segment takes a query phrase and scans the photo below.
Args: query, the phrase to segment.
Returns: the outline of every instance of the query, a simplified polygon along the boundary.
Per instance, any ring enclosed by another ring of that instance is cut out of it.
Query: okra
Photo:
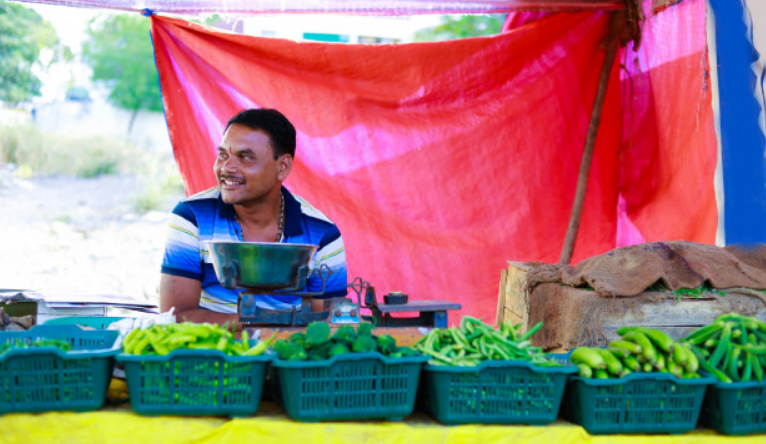
[[[434,329],[415,343],[414,348],[435,358],[431,363],[441,365],[476,365],[483,360],[525,360],[530,361],[535,365],[546,365],[550,363],[541,352],[540,347],[532,347],[529,338],[541,327],[535,326],[520,340],[514,340],[519,326],[512,326],[507,323],[494,328],[473,317],[467,316],[461,320],[459,328],[439,329]]]

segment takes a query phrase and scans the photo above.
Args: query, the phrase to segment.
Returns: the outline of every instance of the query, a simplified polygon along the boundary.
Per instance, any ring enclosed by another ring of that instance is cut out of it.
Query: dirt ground
[[[64,177],[21,179],[0,173],[0,289],[31,289],[40,291],[102,293],[127,295],[137,299],[157,302],[159,274],[165,239],[168,213],[180,196],[174,196],[159,210],[137,215],[132,209],[138,186],[137,179],[131,176],[107,176],[91,179]]]

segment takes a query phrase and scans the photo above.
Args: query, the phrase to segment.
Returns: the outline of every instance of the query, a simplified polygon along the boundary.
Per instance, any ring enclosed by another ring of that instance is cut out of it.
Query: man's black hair
[[[227,122],[226,131],[233,124],[237,124],[249,127],[250,129],[264,131],[270,138],[275,160],[284,154],[289,154],[294,157],[296,145],[296,130],[289,120],[281,113],[274,109],[248,109],[238,113]]]

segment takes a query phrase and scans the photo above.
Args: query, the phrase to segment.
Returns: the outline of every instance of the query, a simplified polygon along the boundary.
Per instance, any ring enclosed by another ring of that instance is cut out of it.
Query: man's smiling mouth
[[[245,181],[236,180],[229,178],[221,178],[221,182],[225,185],[231,186],[236,185],[243,185]]]

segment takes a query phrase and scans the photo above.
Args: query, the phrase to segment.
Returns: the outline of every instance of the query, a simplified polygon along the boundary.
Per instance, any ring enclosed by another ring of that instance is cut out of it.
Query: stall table
[[[153,443],[173,444],[188,443],[198,444],[231,442],[248,443],[266,442],[285,443],[339,443],[343,442],[364,443],[508,443],[573,444],[578,443],[601,444],[651,444],[764,443],[766,435],[739,437],[724,436],[711,430],[699,428],[692,432],[680,435],[590,435],[581,427],[559,419],[548,426],[520,426],[478,425],[446,426],[439,423],[426,414],[417,411],[401,422],[375,421],[303,423],[291,420],[279,406],[269,401],[263,401],[257,413],[246,418],[184,417],[175,416],[143,417],[132,412],[128,403],[106,406],[96,412],[56,412],[37,414],[8,414],[0,417],[1,442],[9,444],[84,443],[104,444]]]

